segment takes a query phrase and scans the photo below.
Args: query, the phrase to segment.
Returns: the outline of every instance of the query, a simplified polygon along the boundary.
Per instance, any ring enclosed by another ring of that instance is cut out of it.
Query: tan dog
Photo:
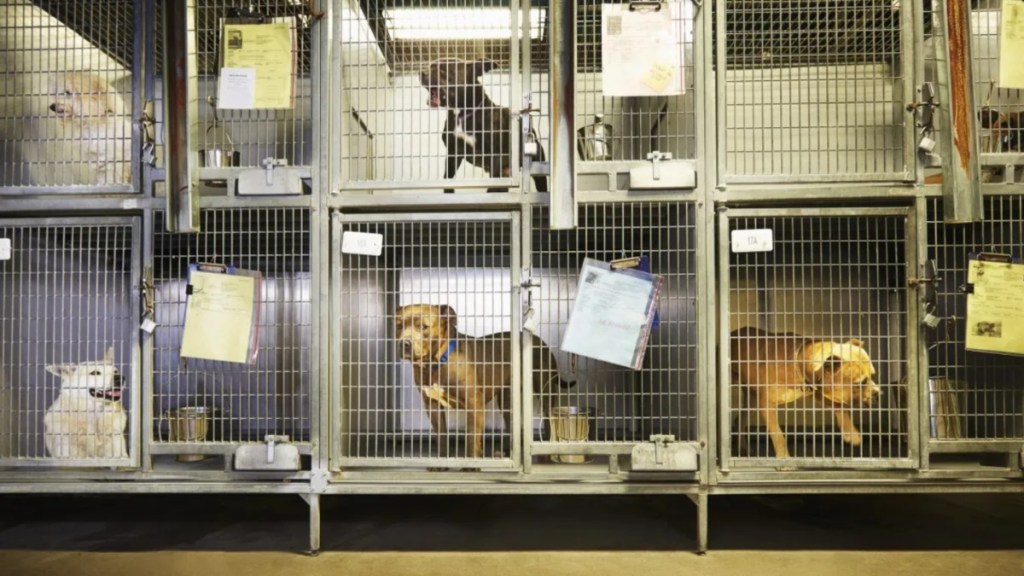
[[[69,365],[51,365],[46,367],[47,371],[61,378],[61,389],[57,398],[46,411],[43,421],[44,427],[44,443],[50,456],[59,459],[120,459],[128,456],[124,435],[127,419],[121,403],[121,381],[120,372],[113,363],[113,348],[107,350],[103,360]]]
[[[744,387],[748,400],[755,404],[769,431],[776,457],[789,458],[786,440],[779,423],[777,410],[780,406],[811,396],[831,409],[844,441],[857,447],[863,441],[848,407],[856,405],[870,405],[882,390],[873,380],[875,369],[860,340],[852,339],[845,343],[809,339],[792,333],[772,333],[752,327],[742,327],[731,334],[731,362],[733,383]]]
[[[97,74],[85,71],[75,71],[52,75],[50,83],[51,104],[48,109],[57,115],[59,124],[67,137],[81,141],[81,156],[70,160],[86,162],[95,176],[94,184],[130,183],[130,144],[132,136],[132,128],[126,110],[126,106],[120,95]]]
[[[486,405],[495,398],[503,414],[506,430],[513,434],[511,417],[512,399],[512,381],[511,346],[518,344],[511,331],[477,338],[458,333],[456,312],[448,305],[413,304],[398,308],[396,312],[396,334],[401,357],[412,363],[415,382],[421,393],[432,428],[438,436],[441,457],[448,457],[446,408],[465,410],[467,414],[468,458],[483,457],[483,441]],[[535,394],[544,390],[559,381],[564,388],[573,385],[560,381],[553,355],[541,339],[533,335],[533,385]]]

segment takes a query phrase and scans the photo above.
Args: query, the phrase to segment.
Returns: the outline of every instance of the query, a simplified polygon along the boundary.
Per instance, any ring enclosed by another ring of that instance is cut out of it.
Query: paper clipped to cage
[[[1018,355],[1024,355],[1024,300],[1020,297],[1024,286],[1024,264],[1012,259],[1008,255],[996,254],[979,254],[969,256],[966,289],[967,295],[967,321],[965,344],[967,350]]]
[[[564,351],[636,370],[641,368],[655,314],[662,281],[661,276],[635,269],[614,269],[611,264],[587,258],[583,263],[575,299],[561,347]]]
[[[677,1],[659,3],[618,4],[602,4],[602,91],[605,96],[627,97],[632,96],[663,96],[680,95],[684,93],[683,43],[681,36],[681,25],[675,16],[680,8]]]
[[[1011,88],[1024,89],[1024,67],[1020,63],[1021,56],[1024,52],[1024,0],[1002,0],[999,47],[999,84],[1001,88]]]
[[[262,24],[224,24],[222,32],[222,65],[218,82],[217,107],[223,109],[279,109],[292,108],[294,103],[296,67],[295,31],[293,22],[273,22]]]
[[[189,273],[184,326],[180,355],[184,358],[190,358],[241,363],[253,363],[256,359],[259,342],[259,309],[262,277],[259,272],[212,264],[191,264]]]

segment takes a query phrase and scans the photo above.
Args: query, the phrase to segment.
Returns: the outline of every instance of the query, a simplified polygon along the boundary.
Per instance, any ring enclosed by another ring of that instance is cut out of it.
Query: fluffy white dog
[[[124,458],[128,456],[124,434],[127,418],[121,403],[121,379],[119,370],[113,365],[113,348],[108,348],[103,360],[76,364],[46,366],[47,371],[61,378],[61,392],[44,416],[44,443],[51,457],[62,459],[111,459]]]
[[[126,104],[118,93],[96,73],[85,71],[74,71],[51,75],[50,82],[51,103],[47,108],[56,115],[64,137],[80,142],[81,150],[76,157],[63,159],[87,164],[95,174],[94,184],[128,183],[131,176],[129,147],[132,135]]]

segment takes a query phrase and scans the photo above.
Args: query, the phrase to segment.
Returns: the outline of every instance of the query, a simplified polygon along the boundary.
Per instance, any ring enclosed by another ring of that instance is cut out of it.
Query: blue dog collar
[[[439,360],[439,364],[446,364],[449,358],[450,354],[454,352],[457,348],[457,342],[455,339],[451,339],[448,348]]]

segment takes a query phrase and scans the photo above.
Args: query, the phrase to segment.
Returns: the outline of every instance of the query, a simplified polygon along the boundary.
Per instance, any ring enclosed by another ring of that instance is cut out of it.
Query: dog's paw
[[[844,442],[848,443],[853,446],[860,446],[862,443],[862,438],[861,434],[857,431],[843,431],[842,434],[842,438]]]

